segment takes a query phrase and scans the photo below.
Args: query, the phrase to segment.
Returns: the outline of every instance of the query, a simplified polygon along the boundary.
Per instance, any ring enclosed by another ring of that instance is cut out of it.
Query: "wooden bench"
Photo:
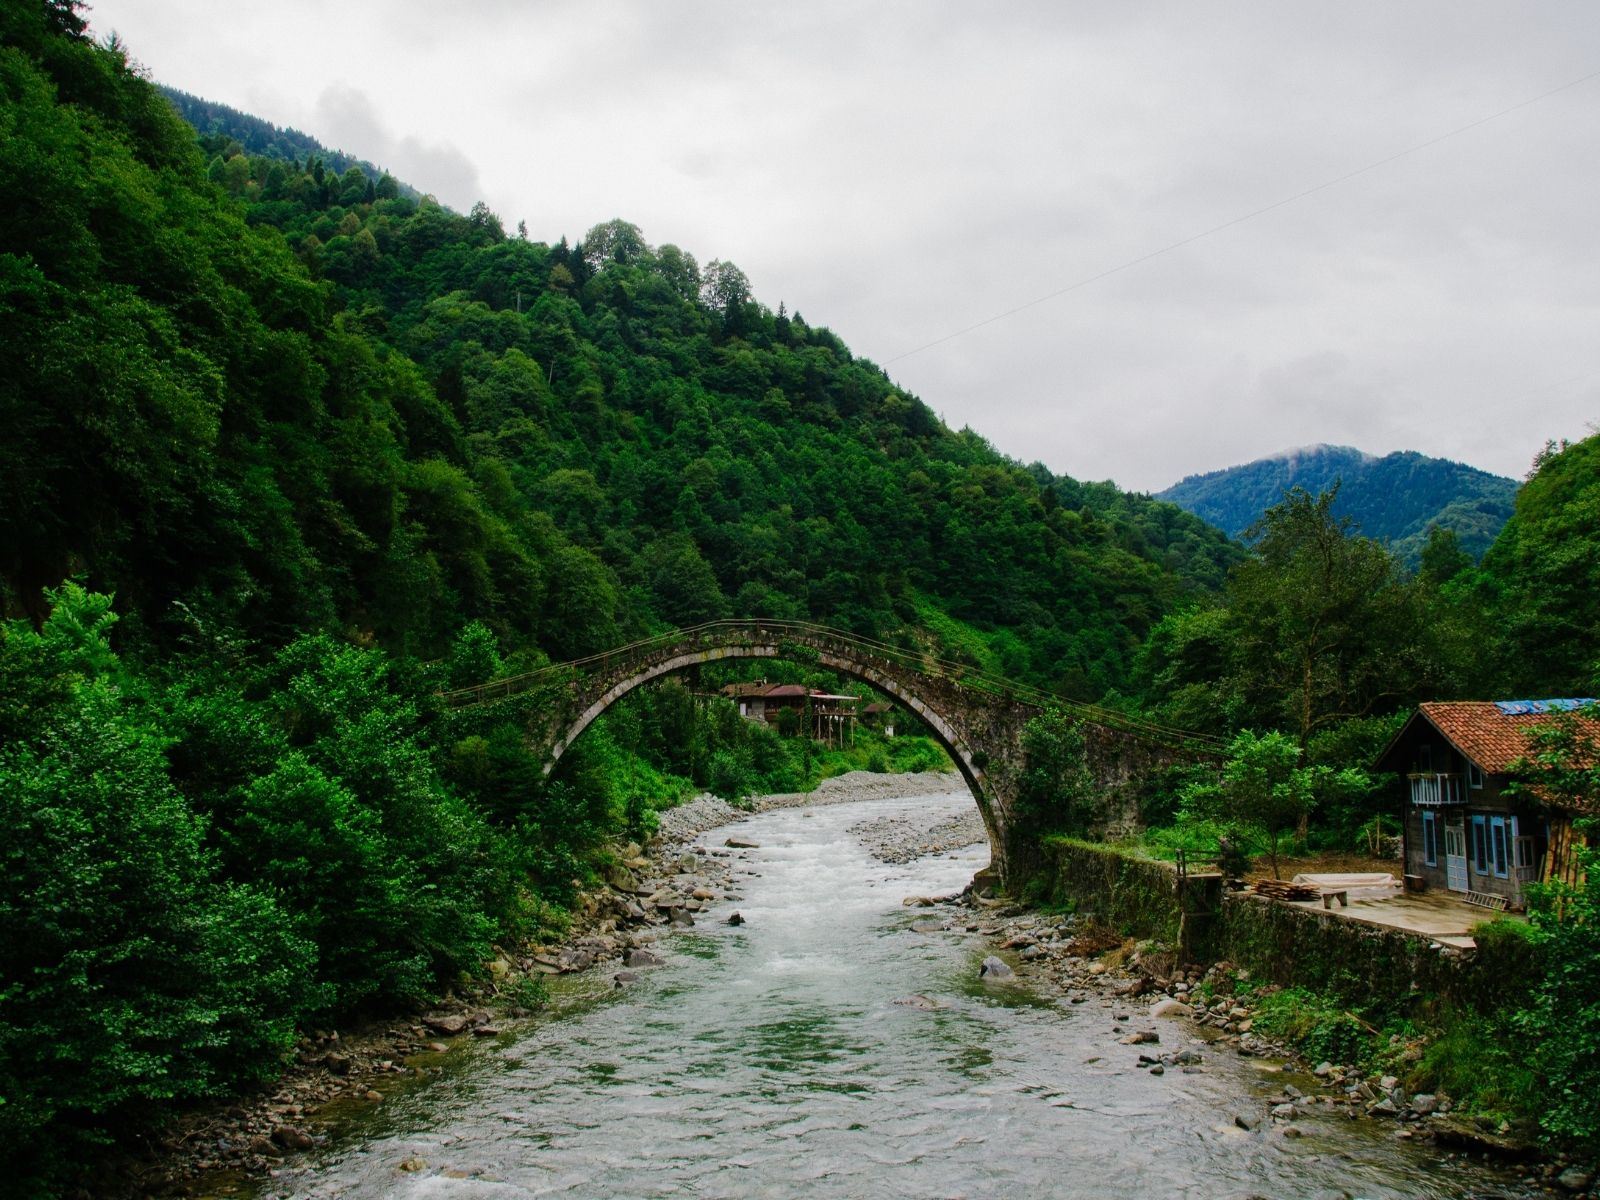
[[[1325,909],[1331,909],[1333,900],[1337,899],[1342,907],[1348,907],[1348,890],[1326,890],[1321,893],[1322,904]]]

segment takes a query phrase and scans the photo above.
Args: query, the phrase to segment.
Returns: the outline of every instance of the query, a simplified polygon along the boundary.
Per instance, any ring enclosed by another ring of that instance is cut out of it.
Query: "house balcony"
[[[1465,778],[1462,774],[1430,773],[1415,773],[1408,776],[1413,804],[1420,807],[1438,807],[1454,805],[1463,805],[1467,803],[1467,790]]]

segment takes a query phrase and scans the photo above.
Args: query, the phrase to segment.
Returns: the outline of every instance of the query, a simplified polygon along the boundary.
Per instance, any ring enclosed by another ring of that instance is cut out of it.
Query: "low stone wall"
[[[1537,978],[1536,949],[1520,936],[1495,936],[1495,931],[1483,931],[1474,950],[1444,947],[1426,935],[1373,925],[1318,909],[1300,907],[1249,894],[1226,895],[1212,943],[1213,955],[1249,969],[1254,976],[1280,984],[1306,987],[1352,1004],[1396,1007],[1423,996],[1486,1012],[1526,1000],[1529,983]]]
[[[1056,903],[1070,901],[1078,911],[1095,915],[1099,920],[1132,936],[1157,938],[1169,942],[1177,939],[1181,914],[1176,888],[1176,871],[1170,864],[1139,858],[1107,845],[1057,837],[1047,839],[1044,845],[1046,894]]]
[[[1442,947],[1427,936],[1371,925],[1316,908],[1303,908],[1249,894],[1197,897],[1188,907],[1202,914],[1185,916],[1177,892],[1176,871],[1170,864],[1144,859],[1107,845],[1057,838],[1046,841],[1046,893],[1057,902],[1069,900],[1080,910],[1131,936],[1152,937],[1176,944],[1182,927],[1190,956],[1201,961],[1228,961],[1267,981],[1309,988],[1353,1005],[1396,1006],[1424,996],[1486,1012],[1525,1000],[1529,980],[1537,978],[1536,950],[1520,937],[1487,930],[1475,952]]]
[[[1225,896],[1213,944],[1216,956],[1250,970],[1255,977],[1281,984],[1307,987],[1351,1004],[1375,1002],[1389,1004],[1414,994],[1455,992],[1465,957],[1460,951],[1442,949],[1429,938],[1346,919],[1330,911],[1302,908],[1246,893]]]

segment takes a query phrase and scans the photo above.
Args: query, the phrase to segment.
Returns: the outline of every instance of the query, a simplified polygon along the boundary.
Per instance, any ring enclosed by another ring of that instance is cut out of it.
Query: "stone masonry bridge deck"
[[[1004,884],[1027,877],[1037,852],[1018,818],[1016,802],[1023,764],[1022,733],[1028,720],[1051,708],[1081,721],[1091,772],[1104,789],[1121,787],[1152,769],[1180,761],[1220,758],[1220,744],[1213,739],[1156,726],[1128,715],[1081,704],[952,663],[811,623],[761,620],[723,620],[668,633],[586,658],[443,695],[450,707],[493,705],[522,696],[531,745],[545,753],[547,775],[574,740],[613,703],[645,682],[704,663],[735,658],[782,659],[821,666],[864,681],[916,713],[949,754],[976,800],[990,837],[993,865]]]

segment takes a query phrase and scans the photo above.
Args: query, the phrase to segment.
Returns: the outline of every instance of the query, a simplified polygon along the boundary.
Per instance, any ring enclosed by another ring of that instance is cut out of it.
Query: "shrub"
[[[171,786],[157,745],[129,728],[113,689],[94,682],[58,711],[33,746],[14,746],[0,756],[0,917],[0,1149],[12,1179],[44,1179],[70,1169],[84,1147],[146,1125],[170,1102],[220,1094],[241,1083],[272,1076],[292,1042],[295,1017],[317,998],[310,986],[314,953],[266,892],[218,882],[197,821]]]

